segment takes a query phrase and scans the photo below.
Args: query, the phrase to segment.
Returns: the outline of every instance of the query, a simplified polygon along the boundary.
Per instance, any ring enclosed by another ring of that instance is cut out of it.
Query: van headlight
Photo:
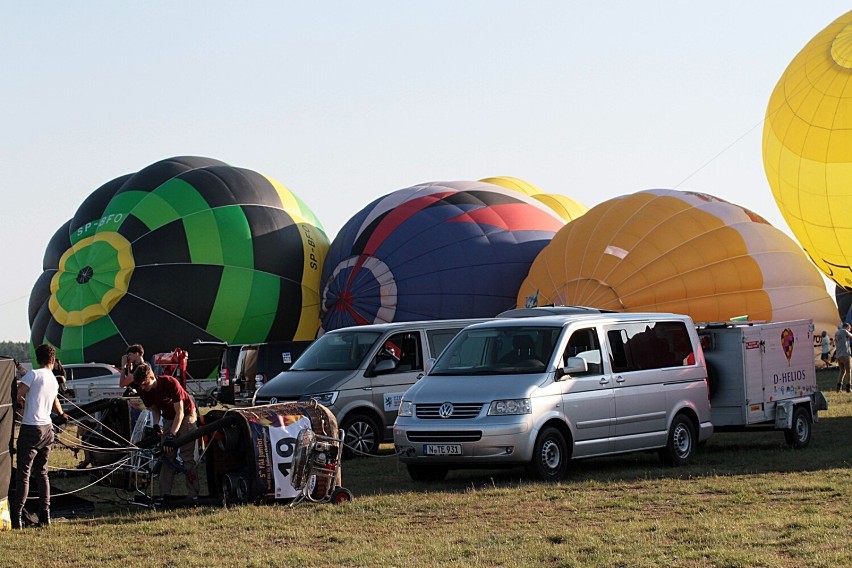
[[[491,403],[488,411],[488,415],[510,415],[531,414],[531,406],[530,399],[508,399],[506,400],[496,400]]]
[[[398,416],[403,417],[409,417],[413,416],[413,412],[414,406],[411,401],[403,400],[400,405],[398,411]]]
[[[339,391],[333,391],[329,392],[319,393],[308,395],[304,395],[299,398],[299,401],[308,401],[312,399],[316,401],[324,406],[331,406],[335,403],[339,393]]]

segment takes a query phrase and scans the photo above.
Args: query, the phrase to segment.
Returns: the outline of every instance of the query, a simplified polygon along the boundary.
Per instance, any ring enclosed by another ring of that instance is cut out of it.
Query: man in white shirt
[[[55,350],[51,345],[44,344],[37,347],[35,351],[37,363],[41,367],[27,372],[19,362],[17,371],[23,375],[17,391],[18,405],[23,404],[24,408],[17,441],[17,464],[15,497],[12,503],[11,518],[13,528],[21,528],[22,513],[29,491],[30,474],[34,475],[39,489],[39,526],[50,526],[50,491],[47,462],[54,440],[53,424],[51,418],[51,410],[55,410],[57,414],[67,418],[63,412],[58,399],[58,383],[52,371],[55,360]]]

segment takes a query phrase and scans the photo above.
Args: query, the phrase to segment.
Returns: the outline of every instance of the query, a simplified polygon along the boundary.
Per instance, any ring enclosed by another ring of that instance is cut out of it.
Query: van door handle
[[[609,379],[605,377],[601,377],[600,381],[598,382],[602,385],[608,384],[609,380]]]
[[[618,376],[616,379],[617,384],[618,383],[622,383],[626,381],[625,380],[622,376]]]

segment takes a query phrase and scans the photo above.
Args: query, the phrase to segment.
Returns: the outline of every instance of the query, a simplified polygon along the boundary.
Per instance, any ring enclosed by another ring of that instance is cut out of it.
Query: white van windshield
[[[290,371],[339,370],[351,370],[358,369],[365,356],[382,334],[378,332],[351,330],[351,331],[328,333],[322,336],[310,345],[291,367]]]
[[[469,375],[512,374],[528,374],[545,372],[562,329],[561,327],[518,326],[520,327],[505,327],[465,329],[452,341],[442,354],[429,374],[461,376]]]

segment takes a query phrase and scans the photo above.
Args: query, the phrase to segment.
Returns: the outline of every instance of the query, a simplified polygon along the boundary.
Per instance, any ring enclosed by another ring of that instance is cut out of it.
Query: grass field
[[[303,503],[294,508],[283,506],[204,507],[163,511],[134,508],[105,488],[90,489],[83,495],[96,501],[95,513],[85,518],[58,521],[50,528],[0,533],[0,565],[7,566],[294,566],[783,566],[852,566],[852,409],[852,394],[834,393],[836,372],[820,371],[817,378],[829,401],[829,411],[822,413],[809,448],[799,451],[788,449],[780,432],[721,433],[713,436],[687,468],[663,468],[655,454],[639,454],[575,462],[566,481],[555,485],[529,481],[517,470],[451,472],[446,482],[415,485],[393,455],[345,461],[342,467],[344,485],[354,493],[355,501],[339,506]],[[52,463],[70,465],[77,463],[68,450],[56,450]],[[54,483],[65,488],[70,479]]]

